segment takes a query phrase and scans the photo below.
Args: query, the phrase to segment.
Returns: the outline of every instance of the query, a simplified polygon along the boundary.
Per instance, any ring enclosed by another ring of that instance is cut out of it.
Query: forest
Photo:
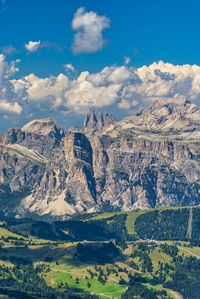
[[[189,214],[189,208],[173,209],[159,210],[154,210],[143,214],[138,217],[135,222],[135,229],[139,237],[143,239],[166,240],[187,240],[187,233]]]
[[[63,221],[48,222],[29,219],[17,219],[0,216],[0,294],[18,298],[98,298],[105,299],[109,296],[115,298],[131,298],[135,297],[151,299],[173,298],[173,292],[184,298],[198,299],[200,284],[200,256],[199,235],[200,225],[199,208],[179,208],[158,209],[143,211],[94,213],[77,215]]]

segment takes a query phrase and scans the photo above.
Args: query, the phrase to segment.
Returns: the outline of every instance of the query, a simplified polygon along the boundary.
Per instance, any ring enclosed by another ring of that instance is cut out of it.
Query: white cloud
[[[53,108],[57,108],[61,106],[63,101],[62,102],[62,98],[60,97],[56,98],[56,99],[53,105]]]
[[[143,106],[156,100],[173,101],[182,101],[186,98],[190,99],[200,104],[200,67],[188,65],[178,66],[160,61],[149,66],[144,66],[140,68],[136,69],[126,66],[119,66],[106,67],[96,74],[91,74],[87,71],[81,73],[77,79],[69,79],[69,77],[63,74],[56,77],[52,76],[47,78],[40,78],[32,74],[18,80],[12,80],[15,93],[23,99],[25,104],[32,109],[48,111],[52,109],[66,111],[76,111],[78,114],[92,107],[104,107],[112,105],[119,108],[128,109],[135,109],[138,105]]]
[[[75,69],[72,64],[65,64],[63,65],[66,71],[70,71],[75,72]]]
[[[27,90],[29,99],[36,101],[44,101],[48,99],[60,97],[68,86],[68,77],[63,74],[58,75],[57,77],[41,78],[38,77],[33,74],[29,74],[31,75],[25,77],[25,83],[26,81],[28,87]]]
[[[40,42],[42,41],[29,41],[28,43],[24,45],[27,50],[27,51],[31,52],[35,52],[39,49],[40,49],[44,48],[50,50],[48,49],[53,49],[59,52],[62,52],[63,50],[64,49],[55,43],[48,41]]]
[[[156,63],[136,69],[127,65],[106,67],[99,72],[91,74],[87,71],[83,72],[76,78],[72,78],[65,74],[61,74],[44,78],[40,78],[34,74],[30,74],[20,79],[9,79],[19,70],[16,66],[16,60],[10,63],[6,63],[5,56],[1,54],[0,57],[0,114],[7,115],[10,113],[20,114],[22,119],[29,115],[36,118],[40,115],[50,116],[58,115],[62,117],[68,112],[83,113],[92,108],[101,109],[110,106],[115,112],[118,109],[125,109],[129,112],[134,110],[139,106],[143,106],[156,100],[180,102],[187,98],[200,105],[200,66],[194,65],[174,65],[160,61]],[[74,67],[69,63],[66,67],[70,70]]]
[[[135,70],[130,68],[130,69],[124,66],[120,66],[122,67],[118,67],[114,68],[110,74],[107,79],[112,82],[118,83],[127,82],[132,82],[133,84],[133,81],[138,80],[138,79],[135,73]]]
[[[6,62],[6,57],[2,54],[0,54],[0,114],[5,113],[12,113],[19,114],[22,112],[22,108],[18,101],[19,100],[16,95],[14,91],[13,85],[8,78],[17,72],[18,72],[18,68],[16,67],[16,63],[20,62],[18,61],[20,60],[12,61],[9,63]]]
[[[159,63],[154,63],[148,67],[144,66],[138,69],[137,72],[138,75],[142,81],[142,84],[136,90],[137,93],[143,94],[152,99],[156,100],[157,97],[176,99],[184,97],[188,97],[192,100],[198,100],[199,92],[194,88],[194,84],[199,86],[200,80],[199,74],[200,72],[200,67],[196,65],[173,65],[169,63],[165,63],[161,61],[157,62]]]
[[[91,107],[102,107],[112,105],[120,98],[120,94],[123,89],[124,85],[133,83],[139,80],[134,71],[123,66],[121,67],[106,67],[99,73],[90,75],[90,73],[86,71],[81,73],[77,79],[70,80],[66,75],[62,74],[56,77],[53,76],[48,78],[40,78],[32,74],[17,80],[12,80],[13,88],[18,97],[21,96],[21,99],[26,100],[26,105],[31,107],[31,109],[44,109],[48,110],[50,109],[73,110],[79,113],[88,109]]]
[[[127,65],[131,62],[131,58],[126,56],[125,55],[124,60],[125,65]]]
[[[96,13],[92,11],[88,12],[85,12],[85,9],[82,7],[77,10],[77,11],[74,15],[74,17],[72,21],[72,29],[77,32],[75,33],[73,42],[72,49],[75,54],[80,53],[88,53],[95,52],[101,49],[102,49],[103,46],[105,42],[102,35],[102,31],[110,27],[110,21],[107,17],[103,16],[100,16]]]
[[[137,104],[141,106],[145,105],[157,100],[167,102],[172,101],[177,102],[181,102],[187,98],[193,101],[198,104],[200,104],[200,67],[196,65],[174,65],[160,61],[157,63],[155,62],[149,66],[145,66],[138,68],[135,72],[139,78],[141,82],[138,84],[129,84],[125,85],[121,93],[121,97],[122,101],[117,105],[121,108],[128,108],[133,107]]]
[[[41,42],[39,41],[29,41],[28,43],[24,45],[27,50],[31,52],[36,52],[40,46]]]
[[[3,101],[1,102],[0,100],[0,111],[10,112],[13,113],[17,114],[21,114],[22,110],[22,108],[17,102],[13,103],[5,102],[7,101]]]
[[[74,82],[74,83],[73,87],[66,91],[65,96],[66,101],[65,104],[68,108],[81,112],[82,109],[88,109],[91,107],[99,107],[108,106],[114,104],[116,100],[118,97],[118,93],[122,85],[118,84],[111,84],[107,86],[95,86],[90,82],[87,80],[83,80],[78,82]]]
[[[119,83],[123,85],[124,84],[126,85],[132,83],[132,84],[136,84],[140,81],[136,73],[134,68],[127,68],[126,66],[122,66],[118,67],[114,66],[112,67],[106,67],[100,72],[99,73],[90,75],[88,79],[96,85],[106,85],[112,83]]]
[[[118,107],[121,109],[130,109],[131,107],[131,103],[127,101],[123,100],[119,103],[118,102]]]

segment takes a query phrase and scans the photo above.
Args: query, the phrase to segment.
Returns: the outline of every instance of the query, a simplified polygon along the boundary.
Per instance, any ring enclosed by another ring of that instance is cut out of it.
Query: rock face
[[[92,164],[92,149],[90,143],[85,135],[81,133],[75,133],[69,132],[64,140],[64,144],[59,154],[54,161],[49,162],[46,168],[42,179],[35,187],[31,195],[22,202],[22,207],[29,210],[34,213],[36,212],[43,215],[47,214],[60,215],[72,214],[90,210],[93,211],[96,204],[96,194],[95,181]]]
[[[51,118],[47,118],[47,119],[34,120],[29,123],[22,128],[22,131],[29,132],[33,134],[41,135],[44,136],[53,137],[59,140],[63,138],[64,137],[66,133],[64,129],[59,126],[55,120]]]
[[[58,126],[54,120],[50,119],[32,121],[21,130],[13,129],[0,136],[0,184],[9,184],[12,191],[23,192],[28,187],[30,191],[30,195],[22,197],[19,204],[12,203],[12,213],[23,215],[42,215],[65,216],[77,213],[108,209],[129,210],[137,208],[149,208],[163,206],[200,205],[200,108],[187,101],[183,105],[155,103],[118,122],[112,116],[100,114],[98,119],[93,112],[87,116],[82,129],[71,129],[67,132]],[[9,215],[10,211],[4,203],[1,210]],[[0,192],[0,202],[3,195]]]
[[[0,135],[0,183],[3,186],[8,185],[12,192],[18,192],[17,197],[23,199],[24,193],[29,190],[30,191],[35,188],[44,176],[45,170],[50,161],[59,151],[63,143],[62,137],[66,134],[65,130],[56,125],[56,121],[53,121],[54,124],[49,132],[45,129],[44,120],[41,120],[44,130],[46,134],[42,134],[42,131],[38,129],[38,135],[36,130],[32,130],[31,126],[34,122],[27,124],[22,130],[18,129],[11,129],[6,133]],[[9,208],[5,199],[7,197],[5,193],[0,191],[1,212],[12,214],[19,205],[19,200],[14,200],[9,204]],[[47,122],[47,126],[49,129],[49,122]],[[10,209],[11,205],[12,209]]]
[[[110,115],[107,113],[104,114],[100,112],[97,119],[94,111],[90,112],[92,113],[86,115],[84,122],[83,127],[86,131],[86,129],[92,130],[91,129],[95,130],[96,129],[101,129],[115,123],[115,119],[113,115],[112,114]]]

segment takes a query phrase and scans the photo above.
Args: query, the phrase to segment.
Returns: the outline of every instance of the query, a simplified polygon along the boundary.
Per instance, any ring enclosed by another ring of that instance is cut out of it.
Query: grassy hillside
[[[146,212],[142,210],[138,210],[140,211],[134,212],[135,211],[127,213],[126,223],[126,227],[128,234],[138,235],[137,234],[135,230],[135,222],[138,216],[139,216]]]
[[[198,298],[197,291],[200,287],[199,274],[200,247],[193,245],[198,243],[199,229],[199,208],[187,208],[164,208],[152,210],[123,212],[83,214],[64,221],[49,223],[25,219],[9,219],[5,217],[0,217],[0,294],[11,294],[16,291],[22,293],[24,298],[45,298],[76,298],[132,298],[140,293],[140,298],[153,298],[157,299],[170,298],[187,298]],[[28,271],[34,275],[34,282],[31,287],[30,278]],[[37,279],[39,283],[39,288],[35,287]],[[24,273],[22,278],[20,273]],[[29,280],[29,285],[25,282]]]

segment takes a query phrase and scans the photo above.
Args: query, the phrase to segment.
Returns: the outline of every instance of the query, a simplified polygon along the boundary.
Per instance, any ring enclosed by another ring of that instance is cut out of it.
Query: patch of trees
[[[14,257],[5,258],[15,265],[12,267],[0,266],[0,294],[4,294],[10,297],[15,298],[23,298],[27,299],[31,298],[48,298],[55,299],[60,298],[67,299],[84,298],[93,299],[99,297],[85,293],[76,293],[70,288],[66,288],[60,292],[48,286],[40,273],[46,273],[50,270],[48,266],[49,265],[41,264],[35,267],[34,267],[30,260],[23,259]]]
[[[180,209],[176,209],[158,210],[148,212],[141,215],[136,218],[135,225],[135,229],[139,237],[143,239],[167,240],[187,240],[187,233],[189,214],[189,209],[185,208]]]
[[[134,269],[139,270],[139,266],[132,260],[128,262],[128,265]]]
[[[200,260],[199,260],[195,257],[186,257],[184,260],[181,256],[177,256],[174,260],[174,271],[170,273],[170,277],[171,279],[166,282],[165,282],[164,286],[168,288],[170,288],[179,292],[183,295],[184,298],[198,299],[199,297],[200,283]]]
[[[197,245],[198,247],[199,245],[198,239],[199,241],[200,239],[200,208],[196,207],[194,208],[192,208],[192,240],[194,240],[194,241]]]
[[[116,241],[116,245],[120,247],[123,251],[128,248],[127,243],[125,241],[117,240]]]
[[[104,219],[106,218],[95,220],[90,220],[86,221],[74,220],[62,221],[55,222],[55,226],[63,230],[67,230],[70,238],[70,236],[72,240],[81,241],[85,240],[92,241],[100,241],[114,239],[118,240],[123,241],[127,240],[128,236],[125,223],[127,215],[125,214],[121,214],[119,215],[115,215],[111,217]]]
[[[97,263],[101,264],[108,263],[112,263],[114,259],[120,255],[120,249],[115,246],[113,242],[104,243],[106,242],[102,243],[90,244],[88,243],[84,244],[78,243],[77,246],[77,251],[75,256],[82,262],[93,263]]]
[[[69,237],[57,226],[53,223],[49,223],[44,221],[36,221],[29,219],[17,219],[9,217],[0,216],[0,221],[4,222],[0,227],[2,227],[6,229],[11,232],[24,237],[27,238],[29,237],[28,233],[29,234],[38,238],[55,241],[68,241]],[[23,224],[26,224],[25,227],[26,232],[23,231]],[[22,227],[19,226],[22,225]]]
[[[0,227],[2,227],[15,234],[19,235],[23,237],[28,238],[28,234],[24,232],[22,232],[12,227],[11,227],[6,223],[2,224],[4,225],[0,225]]]
[[[144,251],[149,251],[150,247],[144,242],[138,242],[137,245],[139,250]]]
[[[19,238],[10,236],[6,237],[2,236],[2,238],[1,236],[2,240],[6,242],[12,241],[16,240],[15,241],[17,240],[20,241],[24,241],[24,239],[23,238]]]
[[[147,253],[139,250],[135,250],[132,254],[132,258],[139,257],[139,261],[141,264],[142,272],[151,272],[153,271],[153,267],[151,259]]]
[[[0,199],[1,207],[13,208],[13,207],[18,205],[20,203],[21,199],[25,198],[27,196],[31,193],[30,189],[28,188],[22,191],[12,191],[9,185],[10,184],[0,184]]]
[[[154,299],[165,298],[170,298],[167,296],[167,292],[164,290],[161,291],[152,289],[147,287],[144,283],[147,282],[145,278],[143,278],[137,274],[133,275],[135,276],[131,276],[129,283],[129,285],[127,291],[120,297],[123,299],[142,298]]]
[[[13,256],[1,256],[1,260],[6,261],[8,261],[14,264],[24,265],[31,264],[32,264],[32,262],[30,258],[25,258]]]
[[[12,291],[24,293],[30,296],[35,296],[39,298],[42,297],[49,298],[52,296],[56,297],[55,291],[51,288],[47,286],[43,278],[39,276],[37,271],[36,271],[31,263],[24,264],[20,263],[16,263],[12,268],[5,267],[1,267],[0,280],[0,288],[6,288],[10,291],[11,289]],[[6,272],[6,276],[2,274]],[[15,260],[11,259],[13,263],[13,261]]]
[[[158,261],[158,266],[153,276],[157,280],[156,284],[162,283],[165,288],[173,289],[181,294],[183,298],[198,299],[200,298],[199,292],[200,288],[200,260],[193,256],[187,257],[182,256],[184,255],[179,255],[179,250],[176,245],[160,244],[160,247],[162,251],[171,257],[171,261],[168,263]],[[134,250],[132,254],[132,258],[139,257],[139,264],[141,267],[143,258],[149,251],[149,246],[143,245],[142,246],[142,242],[138,244],[138,249]],[[130,286],[129,291],[129,297],[121,297],[124,298],[131,298],[131,293],[133,297],[134,296],[140,296],[143,298],[155,298],[153,297],[144,297],[146,296],[150,296],[150,294],[142,293],[144,291],[140,287],[137,294]],[[136,264],[133,260],[133,268],[135,267],[137,270],[138,263]],[[138,281],[135,282],[144,283],[144,281]],[[138,289],[137,285],[135,289]],[[165,298],[164,296],[160,298]]]
[[[114,215],[114,216],[107,218],[97,219],[99,220],[92,219],[92,216],[97,214],[86,214],[82,215],[78,215],[69,220],[63,221],[58,221],[50,223],[43,221],[36,221],[28,219],[21,219],[21,220],[3,217],[3,216],[0,217],[0,221],[5,222],[2,226],[12,232],[27,238],[28,236],[27,232],[23,232],[14,226],[26,223],[26,230],[28,226],[29,234],[38,238],[55,241],[81,241],[85,240],[92,241],[101,241],[114,239],[122,243],[118,244],[125,249],[126,247],[125,241],[129,240],[130,236],[128,235],[125,222],[127,215],[125,214]],[[64,233],[63,230],[68,231],[68,235]]]
[[[165,253],[173,258],[178,254],[179,250],[177,246],[175,245],[161,244],[160,247],[164,253]]]
[[[28,223],[32,221],[31,219],[25,218],[20,218],[8,217],[2,214],[0,214],[0,221],[5,223],[1,225],[4,227],[4,225],[7,229],[9,227],[10,230],[12,226]]]
[[[58,227],[53,224],[48,223],[43,221],[37,221],[31,224],[30,234],[39,238],[56,241],[57,240],[61,240],[68,241],[70,238],[64,233]]]
[[[190,246],[195,246],[200,247],[200,239],[191,239],[190,242]]]

